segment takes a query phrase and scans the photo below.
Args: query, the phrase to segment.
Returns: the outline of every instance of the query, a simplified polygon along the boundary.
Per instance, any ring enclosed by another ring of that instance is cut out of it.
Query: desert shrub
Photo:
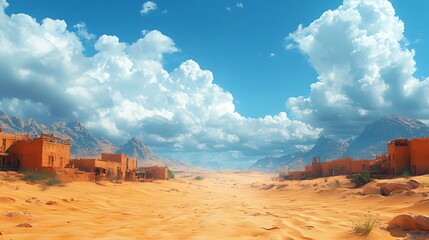
[[[22,173],[24,174],[24,180],[34,183],[39,183],[41,184],[41,188],[42,190],[46,190],[49,186],[55,186],[62,185],[62,183],[60,179],[58,179],[55,173],[53,173],[45,171],[26,171]]]
[[[411,176],[410,171],[406,169],[402,172],[401,177],[402,177],[406,178]]]
[[[370,177],[369,172],[365,171],[362,172],[351,178],[351,182],[355,184],[356,187],[359,187],[364,185],[372,181],[372,179]]]
[[[193,179],[198,180],[202,180],[204,178],[201,176],[197,176]]]
[[[335,181],[328,184],[330,187],[338,188],[342,187],[342,185],[338,179],[335,180]]]
[[[359,222],[354,222],[352,223],[353,229],[355,233],[361,234],[366,236],[367,235],[371,232],[374,227],[374,226],[377,221],[377,217],[370,216],[366,216],[366,217],[363,221]]]
[[[54,178],[56,178],[55,173],[51,173],[46,171],[27,171],[23,172],[24,176],[24,180],[32,182],[38,182],[49,179]]]
[[[61,183],[63,182],[59,179],[55,177],[53,178],[51,178],[46,181],[46,185],[49,186],[55,186],[63,184]]]
[[[175,175],[173,171],[169,169],[168,170],[168,179],[174,179],[175,177]]]

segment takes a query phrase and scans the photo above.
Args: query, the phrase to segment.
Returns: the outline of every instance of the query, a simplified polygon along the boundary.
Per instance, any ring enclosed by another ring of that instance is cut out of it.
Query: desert
[[[404,231],[398,228],[388,231],[388,223],[395,217],[402,214],[429,215],[429,175],[383,180],[376,180],[368,185],[373,187],[381,183],[395,183],[406,182],[412,179],[420,183],[417,188],[384,196],[374,193],[367,195],[362,193],[365,187],[356,188],[343,176],[297,181],[278,181],[276,175],[265,173],[237,171],[189,171],[176,173],[176,177],[167,181],[113,183],[107,180],[98,182],[68,182],[61,185],[43,188],[41,184],[27,182],[20,179],[20,175],[14,172],[0,172],[0,204],[1,208],[0,225],[1,239],[194,239],[387,239],[425,239],[425,233],[417,231]],[[364,221],[369,218],[375,219],[374,229],[366,236],[356,233],[352,224]]]
[[[250,1],[246,0],[167,1],[163,0],[124,1],[82,0],[0,0],[0,240],[43,239],[252,239],[377,240],[382,239],[429,240],[429,63],[429,26],[426,22],[429,1],[409,0]]]

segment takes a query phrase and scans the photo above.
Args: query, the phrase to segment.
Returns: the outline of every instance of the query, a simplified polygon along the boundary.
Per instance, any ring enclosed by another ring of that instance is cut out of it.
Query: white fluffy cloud
[[[170,72],[163,67],[163,57],[178,51],[172,39],[156,30],[148,32],[141,38],[130,44],[121,41],[117,36],[103,35],[96,40],[94,47],[97,52],[94,56],[86,56],[82,54],[84,49],[76,33],[68,31],[66,22],[59,20],[45,19],[40,23],[26,14],[6,15],[1,8],[0,13],[0,88],[0,108],[9,113],[24,118],[32,117],[40,121],[63,120],[77,119],[82,121],[92,130],[120,143],[137,134],[147,144],[162,152],[185,152],[203,151],[207,153],[224,151],[229,152],[234,156],[271,154],[289,150],[296,144],[304,144],[309,140],[316,139],[320,131],[302,122],[290,119],[285,113],[261,118],[245,118],[235,111],[232,94],[213,83],[213,73],[203,69],[193,60],[187,60]],[[7,2],[0,0],[1,7],[7,7]]]
[[[94,39],[96,36],[93,34],[89,33],[86,24],[84,22],[80,22],[76,24],[75,23],[74,28],[78,29],[77,30],[77,35],[84,39],[88,41]]]
[[[429,79],[419,80],[413,77],[415,70],[414,51],[405,49],[403,42],[404,23],[395,14],[395,10],[389,1],[385,0],[360,1],[354,0],[345,0],[342,6],[335,10],[323,13],[321,17],[313,22],[308,27],[299,26],[297,30],[289,35],[287,40],[292,42],[287,48],[297,47],[308,59],[319,75],[317,81],[311,85],[311,92],[309,97],[302,96],[289,98],[286,104],[297,119],[318,127],[322,127],[327,134],[348,136],[356,134],[370,121],[383,116],[394,113],[427,120],[429,111]]]
[[[155,3],[151,1],[146,1],[148,2],[143,3],[142,8],[140,12],[141,16],[146,15],[151,11],[153,11],[157,9],[157,7],[156,3]]]

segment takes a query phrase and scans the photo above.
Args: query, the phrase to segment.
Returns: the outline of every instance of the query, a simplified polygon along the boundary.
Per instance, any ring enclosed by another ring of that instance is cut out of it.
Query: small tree
[[[168,179],[174,179],[175,177],[175,175],[173,171],[169,169],[168,170]]]
[[[364,185],[372,181],[371,177],[370,179],[369,171],[368,173],[365,169],[364,171],[357,175],[351,179],[351,182],[355,184],[356,187],[359,187]]]

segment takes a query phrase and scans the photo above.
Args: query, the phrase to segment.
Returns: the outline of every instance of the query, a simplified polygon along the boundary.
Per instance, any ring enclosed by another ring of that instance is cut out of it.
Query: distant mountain
[[[157,160],[161,159],[159,156],[154,153],[137,138],[135,136],[131,139],[119,149],[119,152],[122,152],[127,154],[127,155],[131,157],[135,157],[140,159],[151,160]]]
[[[146,146],[138,139],[138,138],[134,137],[125,144],[123,145],[115,152],[120,153],[126,153],[130,157],[138,158],[138,166],[166,165],[170,167],[176,168],[188,168],[191,166],[189,163],[177,160],[173,160],[159,157],[158,155],[153,152]]]
[[[107,153],[122,152],[126,153],[131,157],[135,157],[139,159],[139,166],[166,165],[170,167],[181,168],[188,168],[192,166],[185,162],[161,158],[153,152],[136,138],[133,138],[122,146],[115,145],[108,140],[102,137],[98,137],[94,135],[79,121],[63,122],[54,122],[48,127],[42,124],[38,124],[35,120],[31,119],[24,121],[14,116],[10,117],[5,113],[0,110],[0,126],[4,132],[23,134],[37,135],[42,132],[49,133],[53,132],[58,137],[71,139],[71,158],[88,157],[98,157],[103,152]]]
[[[84,127],[82,123],[78,121],[64,122],[53,122],[50,127],[38,123],[31,118],[25,121],[13,116],[9,116],[0,110],[0,127],[6,132],[21,134],[37,135],[43,132],[48,133],[53,132],[56,136],[64,138],[71,138],[71,153],[72,157],[98,156],[102,152],[114,152],[120,147],[113,144],[106,139],[97,137]]]
[[[392,140],[398,138],[404,138],[429,137],[429,127],[420,121],[396,115],[390,115],[390,116],[382,118],[370,124],[354,139],[348,142],[344,141],[337,141],[323,137],[319,138],[312,149],[307,152],[299,152],[278,157],[267,157],[259,160],[249,168],[251,169],[274,172],[278,172],[288,168],[291,169],[303,169],[305,165],[310,164],[313,157],[320,157],[322,161],[327,161],[344,157],[352,157],[355,159],[374,159],[375,156],[387,151],[387,143]]]
[[[387,151],[387,143],[393,139],[404,138],[429,137],[429,127],[420,121],[396,115],[390,115],[390,116],[382,118],[368,125],[359,136],[358,136],[351,142],[349,147],[343,156],[349,156],[360,159],[373,159],[374,156]]]
[[[19,133],[25,133],[34,134],[45,131],[48,131],[48,129],[45,125],[41,124],[38,124],[35,120],[31,119],[31,118],[26,121],[24,121],[14,116],[9,116],[5,113],[1,111],[0,112],[0,126],[3,130],[4,132]]]
[[[75,157],[90,156],[98,156],[102,152],[114,152],[120,148],[107,140],[101,137],[97,137],[92,134],[88,129],[86,129],[82,123],[78,121],[72,121],[67,123],[63,122],[56,122],[52,123],[51,127],[51,131],[55,133],[58,136],[71,139],[71,152]]]
[[[286,170],[287,168],[292,169],[303,169],[305,165],[307,165],[311,163],[313,157],[320,157],[322,161],[327,161],[339,158],[343,155],[346,150],[348,146],[348,143],[344,141],[337,141],[321,136],[316,142],[312,149],[308,151],[302,151],[278,157],[267,157],[259,160],[249,168],[255,170],[259,170],[271,172],[277,172]]]

